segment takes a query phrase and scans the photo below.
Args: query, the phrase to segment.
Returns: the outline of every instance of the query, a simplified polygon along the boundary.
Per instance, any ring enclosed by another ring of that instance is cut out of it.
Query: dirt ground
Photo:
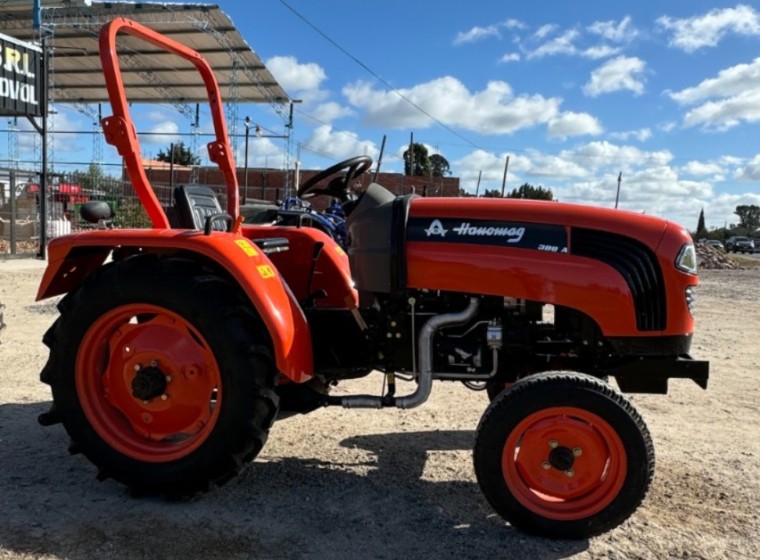
[[[96,482],[94,468],[82,457],[67,454],[68,437],[62,427],[41,428],[35,418],[49,408],[50,390],[37,379],[48,354],[40,339],[57,314],[54,301],[33,302],[44,263],[31,260],[0,260],[0,302],[7,304],[6,327],[0,346],[0,559],[214,559],[370,559],[599,558],[620,559],[679,558],[730,559],[757,558],[760,529],[760,407],[757,376],[760,369],[760,270],[704,271],[699,292],[699,328],[692,351],[695,356],[711,360],[710,388],[705,392],[690,381],[671,381],[670,395],[633,397],[652,431],[657,453],[656,476],[649,495],[634,517],[613,532],[587,541],[554,541],[527,536],[510,528],[494,514],[477,488],[471,458],[474,430],[486,405],[486,396],[452,383],[438,383],[429,402],[418,410],[351,411],[328,409],[275,423],[267,445],[252,467],[222,488],[186,504],[132,497],[113,481]],[[348,387],[352,391],[381,390],[379,376]]]

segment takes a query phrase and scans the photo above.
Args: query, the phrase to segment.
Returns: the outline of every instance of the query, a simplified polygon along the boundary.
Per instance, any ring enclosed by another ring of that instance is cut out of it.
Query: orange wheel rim
[[[585,518],[597,513],[609,505],[622,489],[626,477],[627,465],[625,448],[619,435],[607,422],[597,415],[583,409],[572,407],[552,407],[533,413],[521,421],[507,438],[502,455],[502,470],[504,479],[512,495],[525,507],[537,515],[554,520],[569,521]]]
[[[223,395],[219,368],[210,347],[195,327],[179,315],[161,307],[144,304],[131,304],[112,309],[97,319],[86,332],[78,352],[75,369],[76,388],[82,408],[91,426],[110,447],[133,459],[149,462],[168,462],[184,457],[199,447],[207,438],[217,421]]]

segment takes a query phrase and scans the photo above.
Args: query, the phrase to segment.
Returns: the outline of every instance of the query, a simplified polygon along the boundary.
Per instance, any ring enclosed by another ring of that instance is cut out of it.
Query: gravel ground
[[[755,375],[758,370],[760,270],[704,271],[699,296],[699,330],[692,350],[695,356],[712,361],[710,388],[705,392],[689,381],[672,381],[669,396],[634,396],[634,400],[651,429],[657,452],[656,476],[648,497],[632,519],[606,535],[583,541],[555,541],[527,536],[510,528],[491,511],[475,481],[471,458],[475,427],[486,405],[486,396],[453,383],[435,385],[431,400],[416,411],[350,411],[327,409],[275,423],[267,446],[252,467],[224,487],[191,502],[172,503],[157,499],[133,498],[117,483],[95,481],[95,470],[84,458],[67,454],[68,439],[62,427],[41,428],[35,417],[49,408],[50,390],[37,379],[48,353],[39,340],[56,315],[54,302],[33,302],[44,264],[33,260],[0,260],[0,302],[6,303],[6,328],[0,346],[0,560],[63,558],[78,559],[189,558],[262,559],[531,558],[674,558],[737,559],[758,557],[755,541],[760,533],[760,415]],[[351,392],[380,390],[380,376],[346,385]]]

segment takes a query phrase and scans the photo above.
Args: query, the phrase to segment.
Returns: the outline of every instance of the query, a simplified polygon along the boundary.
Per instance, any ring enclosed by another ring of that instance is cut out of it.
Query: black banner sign
[[[409,218],[407,230],[407,241],[422,241],[490,245],[566,253],[567,249],[567,233],[564,226],[531,223],[511,222],[457,218]]]
[[[39,116],[43,115],[41,86],[42,82],[42,51],[39,47],[19,41],[0,33],[0,115]]]

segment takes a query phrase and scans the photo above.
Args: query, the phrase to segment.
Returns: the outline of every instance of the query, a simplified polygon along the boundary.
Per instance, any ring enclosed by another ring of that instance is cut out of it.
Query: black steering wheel
[[[351,181],[365,173],[372,165],[372,158],[368,156],[358,156],[341,162],[326,169],[313,176],[304,182],[299,188],[297,194],[298,198],[307,198],[318,195],[326,195],[337,198],[344,203],[349,198],[350,186]],[[317,185],[331,176],[345,169],[345,174],[330,181],[326,187],[320,188]]]

